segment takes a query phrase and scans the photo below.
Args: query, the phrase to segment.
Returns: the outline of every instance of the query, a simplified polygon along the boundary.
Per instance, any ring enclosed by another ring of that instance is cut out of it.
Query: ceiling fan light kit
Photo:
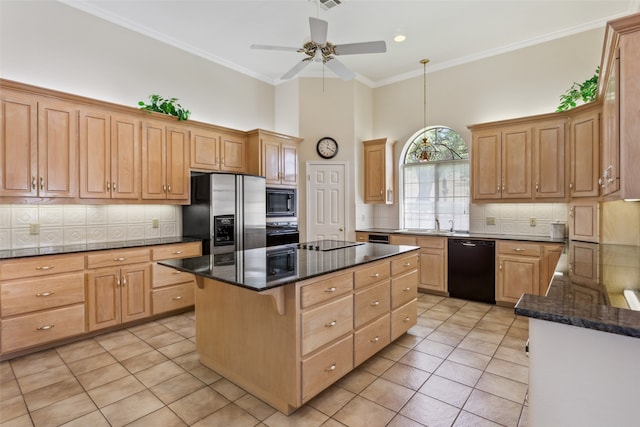
[[[307,55],[303,59],[281,77],[283,81],[294,77],[312,62],[321,62],[344,80],[352,80],[356,75],[347,67],[334,56],[346,55],[376,53],[382,53],[386,52],[386,45],[385,41],[376,41],[355,43],[338,45],[327,41],[328,26],[328,22],[317,18],[309,17],[310,33],[311,40],[307,42],[300,48],[252,44],[251,49],[293,51]],[[334,2],[341,3],[336,0],[331,0]]]

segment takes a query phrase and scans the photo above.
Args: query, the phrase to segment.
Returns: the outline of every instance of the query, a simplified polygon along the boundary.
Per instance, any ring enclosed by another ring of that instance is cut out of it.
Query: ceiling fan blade
[[[326,66],[332,70],[336,74],[344,80],[350,80],[354,78],[355,74],[350,70],[341,62],[334,58],[330,58],[325,62]]]
[[[263,45],[257,44],[253,44],[249,47],[252,49],[274,50],[287,51],[292,51],[296,52],[300,49],[299,48],[291,47],[279,46]]]
[[[319,45],[323,45],[327,43],[328,22],[317,18],[309,17],[310,29],[310,35],[312,41]]]
[[[309,65],[311,61],[306,59],[297,63],[297,64],[281,77],[281,80],[287,80],[292,78],[308,65]]]
[[[370,53],[382,53],[386,52],[386,45],[385,41],[374,41],[368,42],[355,43],[338,45],[334,46],[336,55],[365,54]]]

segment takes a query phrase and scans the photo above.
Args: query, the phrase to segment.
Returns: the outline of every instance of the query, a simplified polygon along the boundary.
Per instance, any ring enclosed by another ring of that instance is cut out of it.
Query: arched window
[[[434,126],[420,130],[409,139],[403,150],[402,163],[402,195],[401,214],[403,227],[410,229],[434,229],[438,227],[442,230],[453,229],[459,231],[469,231],[470,176],[468,154],[468,149],[462,137],[456,132],[448,127]]]

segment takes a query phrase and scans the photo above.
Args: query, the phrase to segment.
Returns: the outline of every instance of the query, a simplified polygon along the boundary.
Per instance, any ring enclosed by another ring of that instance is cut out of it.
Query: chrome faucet
[[[436,231],[440,231],[440,223],[438,218],[435,218],[435,221]]]
[[[449,220],[450,226],[450,230],[448,231],[453,232],[454,230],[454,223],[452,219]]]

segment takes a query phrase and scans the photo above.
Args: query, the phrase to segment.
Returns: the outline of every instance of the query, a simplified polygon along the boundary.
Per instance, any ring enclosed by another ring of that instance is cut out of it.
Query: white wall
[[[260,81],[118,26],[57,2],[47,1],[4,1],[0,2],[0,77],[134,107],[153,93],[168,97],[177,97],[182,106],[192,111],[192,119],[242,130],[258,128],[274,129],[274,87]]]

